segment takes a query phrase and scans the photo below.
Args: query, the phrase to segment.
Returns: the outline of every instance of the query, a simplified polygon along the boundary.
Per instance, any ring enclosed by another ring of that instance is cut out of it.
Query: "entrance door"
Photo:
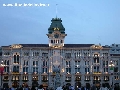
[[[13,81],[12,86],[15,88],[19,87],[19,85],[18,81]]]
[[[3,88],[8,88],[8,86],[9,88],[8,83],[4,83],[3,86]]]

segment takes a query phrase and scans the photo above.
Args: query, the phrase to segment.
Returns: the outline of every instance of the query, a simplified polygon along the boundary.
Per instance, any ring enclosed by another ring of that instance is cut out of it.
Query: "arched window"
[[[53,43],[53,40],[51,40],[51,43]]]

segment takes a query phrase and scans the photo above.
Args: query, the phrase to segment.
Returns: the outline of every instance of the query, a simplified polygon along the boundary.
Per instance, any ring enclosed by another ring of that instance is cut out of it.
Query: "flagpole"
[[[56,4],[56,19],[57,17],[57,5],[59,4]]]

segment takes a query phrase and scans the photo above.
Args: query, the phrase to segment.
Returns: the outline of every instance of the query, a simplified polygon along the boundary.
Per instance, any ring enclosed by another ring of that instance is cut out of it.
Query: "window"
[[[19,55],[16,53],[14,56],[14,62],[15,64],[19,64]]]
[[[47,73],[48,71],[48,69],[46,68],[42,68],[42,73]]]
[[[43,67],[47,67],[47,63],[48,65],[47,61],[44,60],[43,63]]]
[[[38,61],[33,61],[33,66],[38,66]]]
[[[29,52],[24,52],[24,56],[29,56]]]
[[[85,61],[85,65],[89,65],[89,61]]]
[[[65,58],[71,58],[71,53],[66,53],[65,56]]]
[[[24,64],[23,65],[27,66],[28,65],[28,61],[24,60]]]
[[[100,80],[100,76],[94,76],[94,78],[93,76],[94,80]]]
[[[94,66],[94,72],[98,73],[99,71],[99,66]]]
[[[118,72],[118,67],[114,67],[114,72]]]
[[[117,65],[118,65],[118,60],[114,61],[114,64]]]
[[[13,72],[18,72],[19,74],[19,66],[13,66]]]
[[[23,71],[24,73],[27,72],[28,74],[28,67],[23,67]]]
[[[75,73],[80,73],[80,68],[75,68]]]
[[[9,60],[5,60],[4,63],[5,66],[9,65]]]
[[[85,72],[86,74],[90,73],[90,69],[89,68],[85,68]]]
[[[42,76],[42,81],[47,81],[48,79],[48,77],[46,76]]]
[[[75,67],[79,67],[80,65],[80,61],[75,61]]]
[[[33,67],[33,73],[38,73],[38,67]]]
[[[38,76],[33,76],[32,80],[38,80]]]
[[[108,67],[105,67],[104,70],[104,72],[108,72]]]
[[[104,76],[104,78],[105,82],[107,80],[109,80],[109,76]]]
[[[10,52],[6,52],[5,51],[4,56],[9,56],[10,54]]]
[[[76,81],[80,81],[81,79],[81,77],[80,76],[76,76],[75,79]]]
[[[9,66],[5,66],[4,69],[5,72],[9,73]]]
[[[12,80],[19,80],[19,76],[12,76]]]
[[[62,39],[61,42],[62,43],[63,43]]]
[[[51,43],[53,43],[53,40],[51,40]]]
[[[66,80],[71,80],[71,77],[66,77]]]
[[[69,73],[67,74],[71,73],[71,68],[66,68],[66,73]]]
[[[85,80],[90,80],[90,76],[85,76]]]
[[[94,54],[94,63],[99,63],[99,59],[98,54]]]
[[[8,76],[4,76],[4,80],[9,80]]]
[[[23,80],[28,80],[28,76],[23,76]]]
[[[119,76],[114,76],[115,80],[119,80]]]
[[[39,56],[39,52],[32,52],[32,56]]]
[[[48,53],[42,53],[42,57],[44,57],[48,58]]]

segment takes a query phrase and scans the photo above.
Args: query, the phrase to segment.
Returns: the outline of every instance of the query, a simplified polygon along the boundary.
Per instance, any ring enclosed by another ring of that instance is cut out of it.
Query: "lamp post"
[[[0,68],[1,80],[1,88],[2,86],[2,79],[4,68],[3,60],[2,62],[1,60]]]
[[[111,60],[109,65],[111,74],[112,80],[112,88],[113,86],[113,75],[114,65],[112,61]]]

